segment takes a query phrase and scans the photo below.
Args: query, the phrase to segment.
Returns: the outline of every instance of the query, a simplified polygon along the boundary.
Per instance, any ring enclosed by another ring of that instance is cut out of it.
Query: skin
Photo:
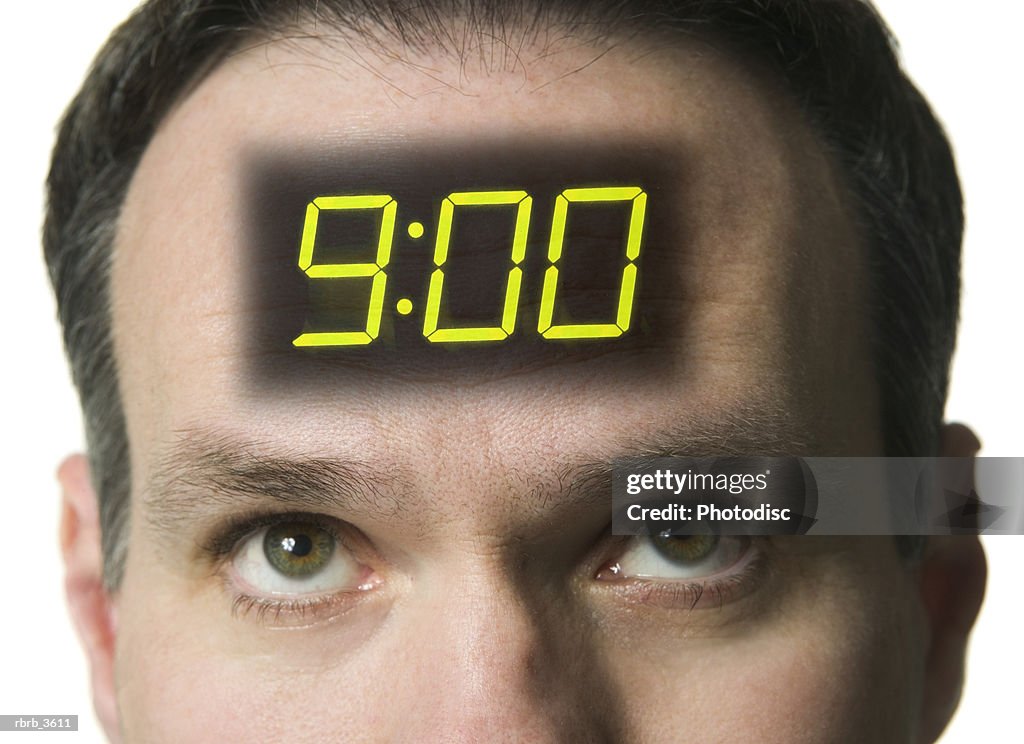
[[[91,658],[97,711],[113,741],[628,741],[895,742],[935,740],[957,704],[966,638],[981,600],[985,567],[976,539],[934,540],[921,564],[907,566],[888,539],[770,539],[749,544],[729,588],[696,601],[687,581],[661,563],[662,575],[645,579],[627,576],[652,550],[609,535],[607,490],[562,488],[576,467],[632,452],[639,441],[701,438],[711,422],[758,421],[761,437],[794,438],[804,454],[878,454],[880,444],[877,398],[866,353],[861,248],[834,170],[813,134],[772,83],[704,45],[655,51],[625,45],[606,50],[562,41],[547,52],[528,43],[508,66],[430,52],[399,60],[371,46],[306,42],[264,44],[221,63],[167,118],[141,160],[121,217],[113,267],[114,333],[132,460],[132,513],[125,581],[113,594],[101,586],[96,505],[83,458],[72,457],[60,469],[65,491],[63,537],[71,608]],[[591,140],[628,134],[674,144],[693,179],[674,207],[692,218],[692,234],[679,253],[679,304],[691,322],[672,348],[683,374],[655,385],[596,385],[587,362],[554,376],[550,370],[473,380],[413,380],[398,393],[362,388],[253,395],[244,370],[241,225],[240,166],[248,147],[270,145],[513,135],[542,138],[552,130]],[[323,462],[379,484],[314,510],[342,523],[357,580],[319,612],[260,612],[237,607],[239,568],[230,555],[216,560],[199,549],[223,520],[249,508],[289,511],[261,496],[212,499],[205,473],[186,464],[210,447],[227,447],[241,458]],[[945,452],[972,455],[978,444],[966,430],[949,429]],[[176,497],[194,505],[186,511],[165,508]]]

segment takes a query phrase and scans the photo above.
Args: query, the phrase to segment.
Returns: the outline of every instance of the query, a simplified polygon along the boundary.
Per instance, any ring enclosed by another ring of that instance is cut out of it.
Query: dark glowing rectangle
[[[680,223],[678,158],[657,145],[496,142],[467,145],[394,142],[317,151],[253,153],[247,166],[246,237],[250,247],[248,308],[251,325],[247,344],[257,381],[300,380],[371,373],[382,377],[507,371],[515,367],[552,366],[563,360],[595,360],[614,373],[651,374],[670,362],[664,350],[678,333]]]

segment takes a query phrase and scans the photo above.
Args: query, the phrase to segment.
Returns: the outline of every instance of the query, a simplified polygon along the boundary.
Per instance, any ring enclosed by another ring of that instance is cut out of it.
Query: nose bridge
[[[451,640],[453,670],[457,669],[467,698],[493,701],[516,691],[517,697],[542,696],[541,689],[547,682],[552,653],[559,653],[558,639],[562,635],[542,610],[528,605],[523,596],[507,583],[490,576],[484,580],[479,580],[455,597],[448,606],[451,622],[445,624]]]
[[[596,660],[586,636],[566,602],[554,597],[542,600],[511,581],[507,575],[489,569],[451,582],[425,601],[421,616],[432,618],[420,626],[413,655],[420,659],[417,687],[416,723],[407,730],[412,731],[428,720],[431,733],[418,741],[495,742],[600,742],[616,740],[608,731],[609,707],[596,702],[611,697],[603,676],[592,668]]]

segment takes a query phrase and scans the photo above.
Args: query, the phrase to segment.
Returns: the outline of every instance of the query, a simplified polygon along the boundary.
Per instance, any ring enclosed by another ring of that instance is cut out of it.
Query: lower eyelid
[[[324,595],[301,596],[288,599],[276,599],[240,594],[236,594],[233,600],[231,610],[233,616],[237,618],[250,618],[263,625],[274,627],[306,627],[323,622],[333,620],[355,609],[370,595],[369,591],[361,589]]]
[[[373,575],[372,570],[360,565],[360,576],[348,586],[318,589],[309,591],[266,591],[252,585],[243,577],[239,573],[233,564],[229,563],[226,567],[225,576],[226,582],[234,589],[234,593],[261,599],[269,602],[276,601],[306,600],[318,597],[328,597],[332,595],[366,591],[376,586],[381,582],[371,579]]]
[[[236,561],[241,558],[240,554],[247,546],[249,540],[259,540],[266,530],[260,530],[240,543],[239,548],[224,565],[224,572],[241,593],[251,596],[257,596],[273,601],[276,597],[292,599],[301,599],[366,590],[380,582],[370,581],[375,572],[350,553],[339,540],[336,543],[329,561],[343,561],[344,565],[325,568],[324,574],[329,574],[330,570],[346,572],[350,570],[354,573],[352,580],[338,586],[301,591],[296,587],[296,591],[269,591],[253,584],[243,576]],[[283,574],[275,578],[284,583],[302,581],[293,577],[288,577]],[[276,571],[264,557],[267,565],[258,567],[272,574]],[[251,549],[258,553],[262,546],[258,544]]]
[[[726,571],[696,580],[680,580],[631,577],[619,577],[600,579],[596,575],[594,583],[604,591],[610,592],[626,603],[675,609],[691,610],[722,607],[754,593],[764,584],[768,577],[767,561],[763,552],[752,542],[748,547],[743,558]]]

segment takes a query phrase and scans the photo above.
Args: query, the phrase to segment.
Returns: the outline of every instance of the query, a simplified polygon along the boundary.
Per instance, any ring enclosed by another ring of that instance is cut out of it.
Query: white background
[[[0,409],[4,422],[0,452],[8,479],[0,542],[0,618],[0,714],[79,714],[80,733],[56,736],[61,741],[102,741],[89,701],[87,669],[64,608],[57,539],[58,489],[53,471],[61,457],[83,446],[77,401],[69,381],[40,249],[43,185],[56,119],[81,82],[86,66],[108,33],[135,3],[131,0],[64,2],[24,2],[5,7],[1,66],[3,102],[1,192],[6,242],[0,308],[4,354],[0,377]],[[1024,145],[1020,89],[1024,56],[1019,45],[1024,5],[1007,0],[877,0],[900,41],[907,68],[939,112],[954,142],[967,199],[968,227],[965,249],[963,320],[947,417],[969,423],[982,435],[985,455],[1021,456],[1022,398],[1022,275],[1024,248],[1019,222],[1023,208]],[[1019,676],[1024,654],[1017,630],[1024,619],[1024,585],[1017,570],[1024,555],[1024,537],[986,538],[990,562],[990,586],[973,642],[965,700],[941,744],[1019,741]],[[23,734],[0,734],[4,741],[24,738]]]

